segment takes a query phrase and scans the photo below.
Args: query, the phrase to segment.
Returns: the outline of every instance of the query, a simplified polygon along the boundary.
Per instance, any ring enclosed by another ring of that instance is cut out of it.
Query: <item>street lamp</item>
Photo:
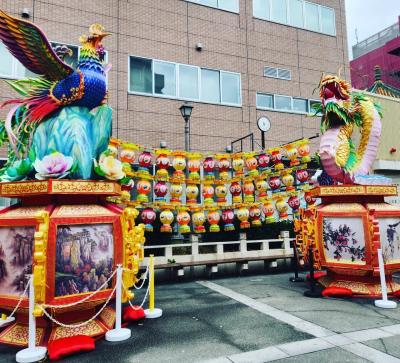
[[[185,133],[185,151],[190,151],[190,128],[189,124],[190,118],[192,112],[193,106],[187,102],[183,102],[185,103],[179,108],[182,116],[184,118],[185,122],[184,135]]]

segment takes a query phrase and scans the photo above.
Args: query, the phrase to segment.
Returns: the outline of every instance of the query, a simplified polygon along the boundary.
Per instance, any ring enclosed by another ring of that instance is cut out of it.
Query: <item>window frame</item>
[[[278,94],[263,92],[256,92],[256,109],[259,110],[263,110],[277,112],[289,113],[301,115],[308,115],[312,113],[311,109],[310,102],[317,102],[321,103],[321,101],[316,99],[309,99],[304,97],[298,96],[290,96],[286,95]],[[287,97],[291,99],[291,108],[290,110],[280,109],[276,108],[276,96]],[[272,96],[272,100],[273,106],[272,108],[269,107],[259,106],[257,102],[257,95],[261,95]],[[306,101],[307,103],[308,111],[304,112],[295,110],[293,108],[293,100],[296,99],[301,99]]]
[[[291,24],[290,13],[290,1],[286,1],[286,14],[287,22],[285,23],[279,22],[271,19],[272,11],[272,1],[268,1],[269,9],[269,18],[260,17],[254,14],[254,6],[252,9],[252,14],[253,18],[262,20],[272,22],[276,24],[280,24],[316,33],[334,37],[338,36],[337,35],[336,22],[336,12],[334,8],[309,1],[305,0],[301,0],[302,2],[302,9],[303,25],[302,27]],[[306,21],[305,4],[308,3],[317,6],[318,10],[318,14],[319,30],[311,30],[306,28]],[[322,32],[322,25],[321,8],[325,8],[331,10],[332,10],[333,16],[334,32],[332,33]],[[253,6],[253,1],[251,5]]]
[[[280,79],[280,80],[291,81],[292,79],[292,73],[291,69],[282,68],[278,67],[264,66],[263,72],[263,76],[267,78]],[[279,76],[279,72],[280,70],[289,72],[289,78],[287,78]],[[276,74],[275,76],[266,74],[266,70],[267,68],[272,69],[274,69]]]
[[[207,67],[202,67],[190,64],[161,60],[162,59],[151,58],[129,54],[127,58],[127,67],[128,71],[127,84],[127,93],[131,95],[136,95],[166,99],[187,101],[200,103],[242,108],[242,90],[241,73],[237,72],[229,71]],[[147,93],[132,91],[130,87],[130,61],[131,57],[147,60],[151,61],[152,78],[153,82],[152,87],[152,93]],[[176,83],[175,81],[176,96],[171,96],[154,93],[154,61],[170,63],[175,65]],[[189,98],[180,96],[179,87],[179,65],[189,66],[197,69],[198,95],[198,99]],[[220,103],[205,101],[201,99],[202,86],[201,77],[201,71],[202,69],[219,72],[220,98]],[[238,104],[222,102],[222,95],[221,72],[233,74],[239,76],[239,89],[240,103]]]
[[[182,0],[184,1],[192,3],[197,5],[204,6],[209,8],[216,9],[223,11],[224,11],[235,14],[240,14],[240,0],[236,0],[237,2],[237,11],[230,10],[223,8],[220,7],[219,2],[221,0],[217,0],[217,6],[208,5],[206,4],[200,3],[195,0]]]

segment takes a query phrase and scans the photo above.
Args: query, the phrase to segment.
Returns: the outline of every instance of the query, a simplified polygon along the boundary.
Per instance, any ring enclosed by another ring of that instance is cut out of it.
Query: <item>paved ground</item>
[[[307,287],[305,283],[292,284],[288,280],[290,274],[262,275],[158,285],[156,306],[163,309],[164,317],[132,325],[132,336],[130,340],[119,344],[112,344],[103,340],[96,343],[96,351],[86,354],[74,356],[63,361],[67,363],[112,362],[116,363],[187,362],[232,363],[247,362],[252,363],[273,361],[282,363],[297,362],[386,362],[400,362],[400,308],[392,310],[375,309],[371,300],[312,299],[303,297],[303,292]],[[14,362],[16,349],[0,346],[0,362]],[[137,295],[138,302],[142,296]]]

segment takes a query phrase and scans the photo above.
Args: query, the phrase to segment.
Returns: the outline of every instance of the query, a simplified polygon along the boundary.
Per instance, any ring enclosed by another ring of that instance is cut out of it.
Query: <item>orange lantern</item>
[[[128,143],[124,143],[120,146],[122,146],[122,149],[120,155],[120,159],[123,163],[124,162],[131,164],[134,163],[135,159],[135,151],[139,149],[139,148],[136,144]]]
[[[170,165],[170,160],[168,156],[169,154],[170,156],[170,151],[166,149],[156,149],[154,153],[158,156],[157,157],[155,162],[157,167],[156,176],[161,179],[165,179],[169,177],[168,169]]]
[[[256,158],[254,153],[246,153],[245,156],[245,164],[249,175],[255,177],[253,176],[258,176],[259,173],[257,168],[258,166],[258,162]]]
[[[174,157],[172,161],[172,166],[174,169],[173,177],[181,180],[185,178],[184,169],[185,171],[186,165],[186,153],[183,151],[176,151],[171,153]]]
[[[292,174],[292,170],[290,169],[286,169],[288,170],[285,170],[281,173],[283,174],[281,179],[283,184],[284,184],[286,191],[289,191],[294,189],[294,178]]]
[[[304,139],[302,140],[297,142],[298,146],[298,153],[301,158],[302,163],[307,163],[311,161],[310,154],[310,150],[309,141],[308,139]]]
[[[287,212],[289,207],[287,203],[286,198],[282,196],[279,196],[276,201],[275,205],[278,212],[279,212],[279,216],[280,220],[287,220],[288,218],[288,214]]]
[[[251,226],[256,227],[258,227],[262,225],[261,220],[261,211],[258,205],[254,205],[250,207],[249,211],[249,215],[251,222]]]
[[[197,185],[195,184],[188,184],[186,188],[186,203],[189,204],[197,204],[197,198],[199,194],[199,189]]]
[[[243,159],[242,158],[243,154],[241,153],[237,153],[232,155],[232,167],[235,173],[235,176],[239,176],[243,175],[243,171],[245,163]]]
[[[199,180],[200,178],[199,170],[200,172],[202,154],[198,153],[189,153],[187,154],[188,160],[187,165],[189,172],[189,179],[194,180]]]
[[[202,193],[204,200],[204,204],[209,205],[214,203],[214,198],[213,200],[214,192],[214,188],[212,184],[205,183],[203,186],[203,190]]]
[[[118,147],[120,143],[120,141],[114,138],[110,138],[109,144],[107,150],[109,155],[112,156],[117,157],[118,153]]]
[[[265,223],[267,224],[274,223],[275,221],[274,215],[275,211],[275,208],[271,200],[267,200],[263,205],[263,211],[265,218]]]
[[[189,226],[191,218],[190,219],[190,214],[184,209],[182,209],[178,212],[177,217],[177,221],[179,225],[178,231],[180,232],[178,233],[185,234],[190,233],[190,226]]]
[[[258,195],[258,200],[262,202],[263,201],[268,197],[267,191],[268,187],[268,184],[266,180],[262,178],[259,179],[255,181],[257,182],[255,184]]]
[[[137,196],[137,201],[141,203],[146,203],[150,200],[148,200],[148,196],[151,192],[151,185],[150,181],[142,176],[142,177],[137,183],[136,187],[138,195]]]
[[[280,170],[284,168],[284,164],[282,162],[282,155],[281,150],[280,148],[276,148],[271,151],[271,160],[276,170]]]
[[[160,214],[159,218],[162,225],[160,229],[161,232],[166,233],[171,233],[172,229],[171,225],[174,219],[174,215],[172,211],[170,206],[161,206],[161,209],[163,209]]]
[[[250,224],[248,220],[249,218],[249,210],[245,207],[243,206],[239,208],[236,213],[238,220],[239,218],[240,223],[240,227],[241,229],[245,229],[250,228]]]
[[[183,192],[183,185],[178,183],[172,183],[170,187],[170,196],[171,194],[170,202],[174,204],[179,204],[181,203],[181,199]]]
[[[292,143],[284,146],[284,149],[285,147],[287,157],[290,161],[290,166],[294,166],[299,165],[298,155],[298,151],[296,145],[297,144]]]
[[[219,178],[222,180],[228,180],[230,175],[229,174],[230,165],[229,156],[230,158],[229,154],[219,154],[215,156],[218,159],[217,166],[219,173]]]
[[[227,200],[226,201],[227,191],[228,193],[227,188],[225,185],[226,184],[220,184],[216,186],[215,190],[215,194],[217,198],[217,203],[220,204],[226,204]]]
[[[250,203],[254,202],[254,194],[255,188],[252,180],[250,179],[245,179],[243,185],[244,201],[248,203]]]
[[[209,225],[210,223],[209,231],[212,232],[219,232],[220,230],[219,224],[220,218],[220,214],[215,210],[210,210],[208,213],[207,218]]]
[[[304,199],[307,205],[307,207],[314,205],[316,203],[316,199],[312,194],[310,191],[306,191],[304,194]]]
[[[195,211],[192,215],[192,222],[194,226],[194,232],[197,233],[205,233],[206,230],[205,229],[204,224],[206,219],[205,214],[201,209],[193,209],[193,211]]]

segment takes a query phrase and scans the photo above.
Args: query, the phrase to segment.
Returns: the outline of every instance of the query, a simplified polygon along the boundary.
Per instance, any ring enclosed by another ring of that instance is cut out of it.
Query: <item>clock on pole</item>
[[[257,122],[257,125],[261,132],[262,146],[263,150],[265,147],[265,132],[267,132],[270,128],[271,126],[270,121],[267,117],[263,116],[259,118]]]

